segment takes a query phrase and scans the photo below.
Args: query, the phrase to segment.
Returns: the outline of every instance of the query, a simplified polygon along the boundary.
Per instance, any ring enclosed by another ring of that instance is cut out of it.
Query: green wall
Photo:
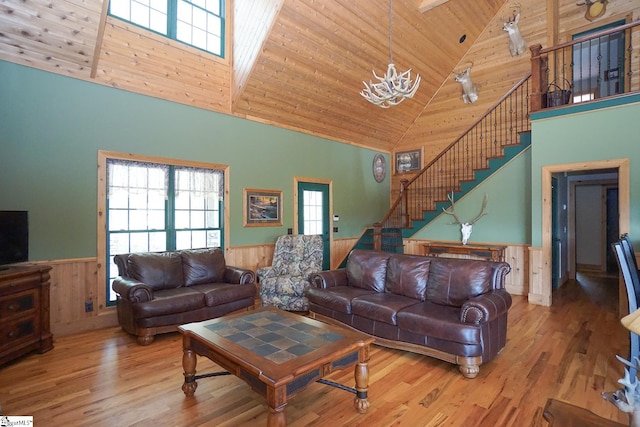
[[[377,184],[372,175],[372,159],[377,152],[329,140],[91,83],[6,62],[0,60],[0,210],[28,210],[30,222],[30,260],[41,260],[96,256],[97,166],[97,150],[113,151],[230,165],[230,241],[226,246],[241,246],[274,242],[277,237],[293,227],[293,177],[298,176],[333,181],[334,213],[340,215],[339,230],[333,238],[357,237],[365,226],[382,219],[389,206],[389,177]],[[242,198],[243,188],[283,190],[283,227],[242,227]]]
[[[531,207],[530,180],[531,149],[529,147],[491,176],[465,197],[455,201],[456,214],[464,221],[471,220],[480,213],[484,195],[488,195],[487,210],[487,215],[481,218],[474,226],[469,242],[528,244],[530,240],[530,211]],[[442,214],[417,233],[411,238],[431,240],[461,240],[460,226],[450,224],[454,220],[450,215]]]
[[[630,236],[640,236],[640,170],[640,134],[638,124],[640,117],[640,95],[636,94],[621,98],[566,108],[564,115],[552,116],[544,112],[532,116],[532,147],[531,214],[532,246],[542,246],[542,177],[542,166],[548,166],[593,161],[628,158],[630,162]]]

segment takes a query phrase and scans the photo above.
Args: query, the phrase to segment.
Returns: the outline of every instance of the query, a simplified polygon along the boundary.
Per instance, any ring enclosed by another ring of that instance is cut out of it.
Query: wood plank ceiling
[[[369,103],[359,95],[364,80],[372,79],[372,69],[379,75],[385,73],[389,60],[389,2],[385,0],[228,0],[229,22],[232,42],[228,42],[228,58],[220,59],[107,16],[101,0],[0,0],[0,59],[186,104],[273,124],[343,142],[389,152],[399,148],[427,144],[417,140],[431,134],[431,122],[424,113],[478,38],[488,26],[496,26],[497,15],[505,5],[505,0],[450,0],[422,13],[419,9],[431,2],[423,0],[393,0],[393,60],[399,71],[411,69],[423,79],[415,98],[389,109],[381,109]],[[456,109],[461,106],[458,86],[451,82]],[[497,27],[495,36],[506,37]]]
[[[392,58],[399,71],[411,69],[423,79],[415,97],[389,109],[376,108],[359,95],[363,82],[372,79],[372,69],[382,76],[389,62],[389,4],[387,0],[359,0],[314,1],[284,0],[249,74],[245,81],[240,79],[233,105],[234,113],[278,123],[286,122],[289,126],[340,141],[348,141],[381,150],[391,151],[415,121],[460,60],[502,5],[502,0],[475,2],[452,0],[425,13],[418,12],[422,0],[397,0],[393,2]],[[236,42],[235,56],[247,49]],[[264,17],[253,15],[256,26]],[[462,35],[467,35],[464,43],[459,42]],[[243,9],[239,1],[235,9]]]

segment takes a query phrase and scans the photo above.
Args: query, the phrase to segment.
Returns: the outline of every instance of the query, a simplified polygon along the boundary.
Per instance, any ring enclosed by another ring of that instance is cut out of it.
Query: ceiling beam
[[[424,13],[431,9],[432,9],[448,1],[449,0],[423,0],[420,5],[418,9],[419,9],[419,12]]]

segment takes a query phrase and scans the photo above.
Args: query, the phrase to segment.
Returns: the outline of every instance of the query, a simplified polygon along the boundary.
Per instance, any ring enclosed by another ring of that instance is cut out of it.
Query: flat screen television
[[[28,261],[28,211],[0,211],[0,267],[10,264]]]

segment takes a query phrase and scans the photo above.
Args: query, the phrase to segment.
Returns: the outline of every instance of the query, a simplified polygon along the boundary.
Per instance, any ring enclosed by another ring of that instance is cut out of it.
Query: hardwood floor
[[[548,397],[587,408],[603,417],[627,423],[627,416],[600,397],[600,393],[618,388],[617,380],[623,376],[623,365],[614,358],[616,353],[628,357],[628,336],[617,316],[617,277],[580,277],[554,294],[554,305],[548,308],[526,304],[525,297],[515,297],[510,313],[507,346],[495,360],[482,366],[477,379],[464,379],[455,366],[427,357],[374,346],[370,365],[369,411],[359,415],[353,407],[353,394],[316,383],[292,399],[286,407],[288,426],[547,426],[541,414]],[[117,327],[55,339],[55,349],[42,355],[34,354],[0,368],[0,404],[4,415],[33,415],[35,426],[245,426],[266,425],[267,408],[264,400],[239,379],[229,376],[201,379],[194,398],[186,398],[182,392],[181,337],[178,333],[159,336],[151,346],[143,347]],[[335,372],[329,379],[353,386],[353,370]],[[220,370],[212,362],[198,357],[198,374]]]

